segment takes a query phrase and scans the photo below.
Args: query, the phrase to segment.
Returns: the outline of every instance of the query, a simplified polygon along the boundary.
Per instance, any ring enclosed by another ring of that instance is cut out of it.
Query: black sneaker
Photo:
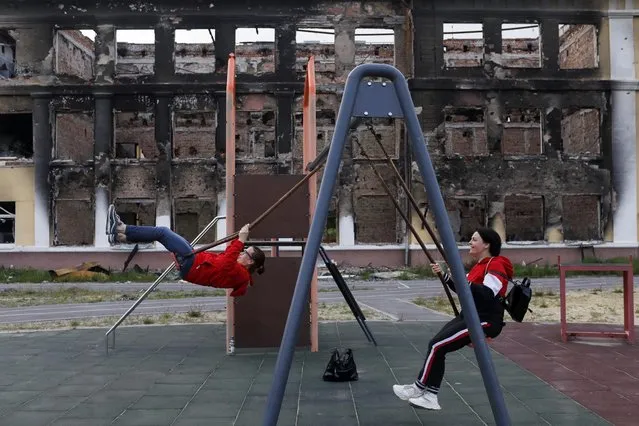
[[[106,233],[108,236],[108,240],[111,245],[113,245],[116,243],[117,229],[118,224],[121,222],[120,218],[116,212],[115,205],[111,204],[108,209],[106,228]]]

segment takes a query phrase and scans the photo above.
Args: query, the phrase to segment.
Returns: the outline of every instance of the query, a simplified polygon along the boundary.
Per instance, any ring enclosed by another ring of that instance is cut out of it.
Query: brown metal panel
[[[265,273],[254,277],[254,286],[250,287],[246,295],[234,299],[235,315],[235,348],[268,348],[280,346],[301,262],[301,257],[267,257],[265,265]],[[307,303],[303,316],[303,321],[300,327],[297,346],[310,346],[310,315]]]
[[[302,175],[237,175],[233,178],[235,182],[234,195],[235,205],[234,216],[236,231],[244,224],[252,222],[305,177]],[[291,238],[306,238],[309,230],[309,194],[307,185],[302,185],[250,232],[250,239]]]

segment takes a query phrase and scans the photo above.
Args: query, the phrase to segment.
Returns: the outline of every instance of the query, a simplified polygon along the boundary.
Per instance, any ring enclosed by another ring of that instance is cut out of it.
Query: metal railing
[[[113,335],[112,342],[112,348],[115,348],[115,330],[136,308],[160,283],[173,269],[175,267],[175,263],[173,261],[155,281],[140,297],[119,319],[105,334],[107,355],[109,350],[109,335]],[[216,216],[195,238],[191,243],[192,246],[198,243],[201,238],[221,219],[225,219],[227,216]]]

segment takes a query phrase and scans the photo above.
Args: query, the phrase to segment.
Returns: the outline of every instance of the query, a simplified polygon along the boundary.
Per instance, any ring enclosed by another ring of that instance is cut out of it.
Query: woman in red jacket
[[[471,237],[469,255],[478,262],[472,267],[467,276],[471,292],[485,335],[491,338],[498,337],[504,325],[504,307],[500,299],[506,295],[508,281],[513,275],[513,265],[509,259],[500,255],[501,241],[499,234],[491,229],[483,228],[477,230]],[[430,341],[425,361],[414,383],[406,385],[393,385],[393,391],[401,400],[408,400],[411,405],[421,408],[436,410],[441,409],[437,397],[444,374],[446,354],[461,349],[471,343],[471,338],[462,311],[459,316],[447,323]],[[448,286],[455,292],[455,284],[447,272],[443,277]],[[443,272],[438,264],[431,264],[432,269],[435,274]]]
[[[244,225],[239,232],[238,238],[231,241],[224,252],[219,254],[204,251],[194,254],[193,249],[186,239],[166,227],[124,225],[117,214],[114,205],[109,205],[106,231],[111,245],[118,243],[143,243],[160,242],[165,248],[173,253],[181,278],[194,284],[219,288],[233,288],[231,296],[238,297],[245,294],[249,286],[254,284],[251,276],[255,271],[259,274],[264,273],[265,254],[257,246],[244,247],[249,234],[249,224]]]

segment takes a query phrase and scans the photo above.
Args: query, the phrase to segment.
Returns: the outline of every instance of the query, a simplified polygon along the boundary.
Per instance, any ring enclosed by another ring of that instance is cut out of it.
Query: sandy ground
[[[610,290],[582,290],[568,291],[566,296],[567,316],[567,322],[592,323],[623,324],[623,293],[621,288]],[[524,320],[526,322],[560,322],[560,299],[558,293],[550,291],[535,291],[533,295],[530,306],[532,313],[528,312]],[[453,313],[448,301],[444,296],[430,299],[418,298],[412,302],[442,312]],[[635,323],[639,324],[639,309],[635,298]],[[455,296],[457,306],[461,306]],[[635,296],[639,287],[635,287]],[[506,321],[511,319],[506,315]]]

